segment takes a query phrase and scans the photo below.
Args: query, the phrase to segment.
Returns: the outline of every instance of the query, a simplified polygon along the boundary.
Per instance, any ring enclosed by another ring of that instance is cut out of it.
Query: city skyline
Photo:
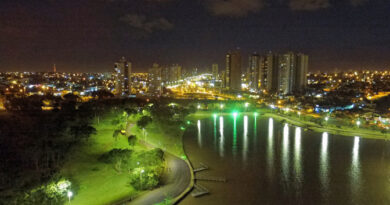
[[[390,42],[390,26],[388,22],[390,3],[381,0],[365,1],[330,1],[326,0],[316,1],[292,0],[281,3],[273,3],[260,0],[246,0],[241,4],[234,0],[224,1],[215,0],[193,1],[166,0],[162,1],[143,0],[131,1],[97,1],[85,0],[76,2],[70,1],[45,1],[37,2],[21,1],[15,2],[6,0],[1,3],[0,28],[0,71],[49,71],[55,63],[58,71],[89,72],[103,72],[112,70],[112,62],[125,55],[131,61],[135,72],[146,72],[153,63],[166,64],[178,63],[185,68],[204,68],[216,62],[223,66],[225,53],[230,50],[239,47],[244,58],[254,52],[265,53],[271,50],[278,53],[293,51],[305,53],[311,57],[310,71],[314,72],[318,70],[325,71],[357,69],[389,69],[389,49],[386,45]],[[247,66],[245,61],[243,69]]]

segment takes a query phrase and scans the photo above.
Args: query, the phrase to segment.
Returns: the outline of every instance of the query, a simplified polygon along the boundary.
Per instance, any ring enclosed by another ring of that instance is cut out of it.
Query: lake
[[[216,115],[193,121],[193,126],[184,133],[184,143],[187,154],[194,167],[199,167],[199,163],[203,163],[210,167],[209,170],[197,173],[197,176],[210,177],[223,177],[227,179],[227,183],[200,181],[196,182],[210,190],[210,194],[195,199],[189,194],[180,204],[188,205],[197,204],[322,204],[390,204],[390,143],[383,140],[362,139],[358,136],[354,137],[338,136],[325,133],[319,133],[305,130],[302,128],[282,123],[270,118],[239,113],[237,116],[229,115]]]

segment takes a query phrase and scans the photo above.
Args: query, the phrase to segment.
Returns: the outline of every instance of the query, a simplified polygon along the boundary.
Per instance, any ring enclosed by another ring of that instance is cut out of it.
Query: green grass
[[[96,134],[91,136],[87,142],[74,148],[69,159],[61,171],[62,175],[70,179],[79,185],[80,189],[74,196],[70,202],[74,205],[79,205],[92,204],[96,205],[103,204],[107,204],[136,195],[137,191],[128,184],[129,180],[129,175],[126,173],[119,173],[114,170],[112,165],[106,164],[98,161],[98,159],[102,154],[107,152],[114,148],[130,148],[125,137],[120,135],[116,142],[112,136],[115,126],[111,125],[110,117],[104,120],[101,120],[99,124],[94,123],[94,127],[98,130]],[[146,149],[139,145],[137,145],[133,148],[137,150]]]
[[[180,157],[184,154],[182,140],[183,131],[176,127],[167,125],[163,128],[155,122],[150,123],[145,130],[145,138],[143,134],[143,131],[136,126],[131,127],[131,133],[137,136],[139,140],[143,140],[150,144],[154,146],[162,149],[176,156]],[[135,124],[137,122],[131,122]]]

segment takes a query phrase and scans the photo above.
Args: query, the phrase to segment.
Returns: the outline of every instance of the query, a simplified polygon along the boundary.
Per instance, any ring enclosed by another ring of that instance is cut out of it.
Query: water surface
[[[201,162],[209,166],[210,170],[197,174],[201,176],[209,176],[224,177],[228,179],[228,183],[197,182],[210,190],[212,194],[198,198],[193,198],[189,195],[180,203],[185,205],[194,204],[350,204],[390,204],[390,146],[389,142],[382,140],[363,139],[358,136],[354,137],[349,137],[306,131],[302,128],[281,123],[271,118],[259,117],[248,115],[229,116],[225,115],[196,120],[193,128],[186,131],[184,139],[185,148],[190,159],[195,167]]]

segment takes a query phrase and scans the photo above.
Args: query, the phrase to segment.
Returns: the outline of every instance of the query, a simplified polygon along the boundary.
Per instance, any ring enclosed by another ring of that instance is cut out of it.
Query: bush
[[[119,171],[125,170],[129,171],[131,168],[132,167],[130,163],[133,151],[129,149],[114,149],[109,152],[104,154],[100,157],[99,156],[99,161],[109,164],[113,164],[114,165],[116,170]]]
[[[153,169],[143,169],[144,171],[142,174],[140,169],[136,172],[134,172],[130,175],[130,179],[129,184],[138,190],[146,190],[155,188],[159,183],[159,173],[157,170]]]
[[[141,163],[141,166],[145,167],[150,166],[160,166],[164,159],[164,153],[161,149],[157,148],[152,150],[138,153],[136,157],[135,158],[136,161]]]
[[[128,142],[129,146],[133,147],[136,143],[137,141],[137,139],[135,135],[130,135],[128,138]]]

